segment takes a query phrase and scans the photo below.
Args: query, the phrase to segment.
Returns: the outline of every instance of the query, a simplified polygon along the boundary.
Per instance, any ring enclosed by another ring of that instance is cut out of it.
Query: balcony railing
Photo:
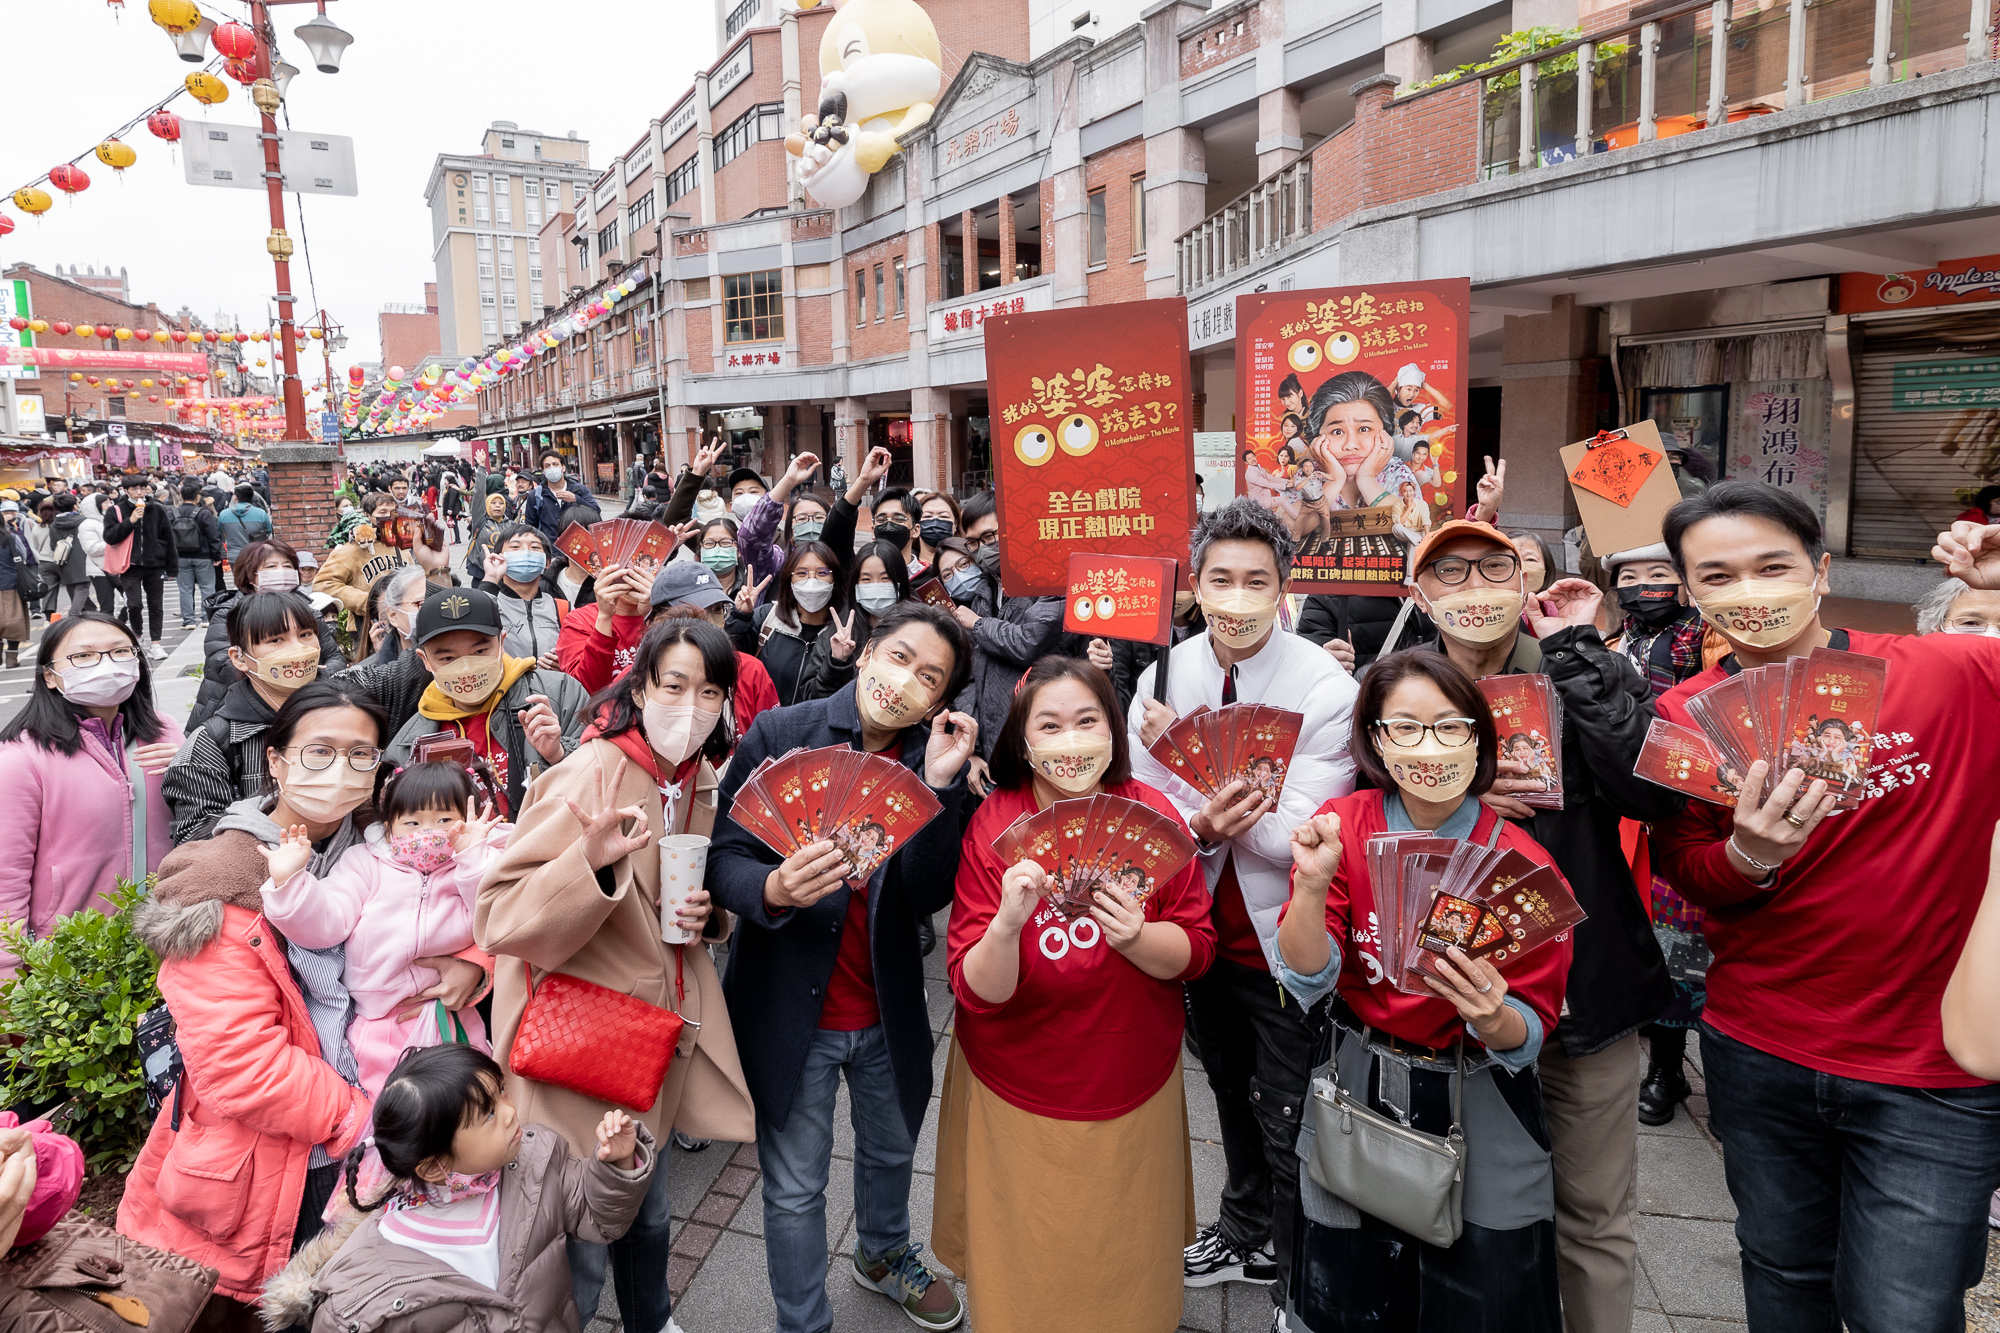
[[[1224,279],[1235,272],[1255,264],[1311,233],[1311,157],[1307,154],[1263,180],[1197,225],[1176,242],[1181,291],[1190,292]]]
[[[1693,0],[1658,10],[1642,23],[1576,40],[1477,71],[1481,92],[1481,175],[1492,178],[1665,138],[1992,59],[1992,0]]]

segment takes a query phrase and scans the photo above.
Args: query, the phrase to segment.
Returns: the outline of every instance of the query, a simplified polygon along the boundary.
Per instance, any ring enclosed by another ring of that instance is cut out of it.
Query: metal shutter
[[[1853,514],[1850,543],[1852,555],[1906,559],[1927,557],[1936,538],[1967,505],[1969,493],[2000,479],[2000,408],[1949,406],[1920,410],[1894,410],[1890,401],[1896,364],[2000,354],[2000,307],[1982,310],[1867,322],[1855,367],[1856,407]]]

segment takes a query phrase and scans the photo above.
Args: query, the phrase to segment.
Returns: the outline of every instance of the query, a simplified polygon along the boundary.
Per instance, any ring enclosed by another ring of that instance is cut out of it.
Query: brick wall
[[[1261,6],[1253,5],[1208,25],[1181,40],[1180,49],[1180,75],[1186,78],[1213,68],[1255,49],[1261,40]]]
[[[782,141],[768,140],[752,145],[714,174],[716,200],[715,217],[718,222],[728,222],[743,218],[760,208],[784,205],[787,197],[786,155]]]
[[[1134,224],[1131,205],[1131,180],[1134,175],[1143,175],[1146,166],[1145,141],[1137,138],[1098,154],[1085,163],[1086,193],[1104,190],[1106,209],[1106,263],[1087,274],[1089,301],[1094,304],[1145,299],[1146,293],[1144,277],[1145,257],[1132,255]],[[1086,245],[1088,241],[1088,213],[1086,209]]]
[[[318,551],[324,547],[326,535],[338,517],[336,492],[342,481],[342,465],[336,447],[315,445],[267,445],[263,456],[270,474],[273,520],[276,531],[289,544],[301,551]]]
[[[831,294],[798,298],[795,303],[799,327],[795,338],[801,365],[822,366],[830,364],[832,360],[831,350],[834,298]]]
[[[907,355],[909,348],[909,321],[911,317],[922,318],[922,306],[913,312],[907,307],[903,315],[896,314],[894,295],[894,260],[905,255],[906,241],[900,234],[844,256],[837,273],[838,279],[846,284],[850,305],[856,272],[866,273],[866,322],[849,328],[851,344],[850,359],[859,360],[888,355]],[[877,264],[883,265],[883,319],[875,318],[874,269]],[[845,315],[852,324],[856,312],[849,308]]]
[[[1479,99],[1477,81],[1472,80],[1423,96],[1394,100],[1386,82],[1367,87],[1357,96],[1354,122],[1316,147],[1313,156],[1313,230],[1337,225],[1358,212],[1472,184],[1478,176]]]
[[[108,325],[140,331],[180,327],[176,321],[162,315],[156,304],[137,304],[42,272],[23,262],[0,273],[0,280],[27,280],[33,317],[53,323]],[[121,384],[126,420],[138,422],[177,422],[175,396],[183,390],[173,382],[180,373],[85,366],[80,370],[107,380],[114,374]],[[70,411],[101,420],[109,418],[109,387],[69,382],[66,372],[51,369],[41,376],[27,375],[15,382],[17,393],[44,396],[46,413],[52,417]],[[37,336],[37,343],[50,348],[185,353],[201,349],[192,344],[106,341],[102,343],[50,331]],[[270,344],[253,344],[243,350],[248,363],[262,355],[271,360]],[[136,387],[122,390],[122,380],[134,380]],[[200,373],[191,373],[189,380],[205,379]]]

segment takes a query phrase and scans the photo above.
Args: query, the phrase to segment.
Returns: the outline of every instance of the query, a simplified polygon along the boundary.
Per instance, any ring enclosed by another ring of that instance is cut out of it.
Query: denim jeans
[[[759,1110],[756,1137],[762,1173],[767,1265],[780,1333],[828,1333],[834,1318],[826,1289],[828,1262],[824,1199],[834,1143],[833,1126],[837,1088],[845,1070],[854,1132],[854,1197],[856,1225],[862,1247],[873,1259],[909,1244],[909,1200],[915,1147],[899,1105],[896,1080],[881,1025],[854,1032],[820,1030],[814,1035],[784,1129],[776,1129]]]
[[[1850,1333],[1955,1333],[1964,1327],[1964,1292],[1981,1280],[1987,1246],[1986,1203],[2000,1179],[2000,1085],[1926,1090],[1864,1081],[1814,1071],[1719,1034],[1703,1024],[1700,1051],[1715,1132],[1723,1141],[1727,1184],[1740,1213],[1736,1224],[1748,1320],[1752,1333],[1830,1333],[1845,1324]]]
[[[665,1328],[672,1310],[667,1271],[671,1240],[671,1209],[669,1191],[668,1149],[663,1137],[648,1192],[631,1227],[622,1238],[607,1246],[571,1239],[565,1244],[572,1277],[572,1289],[579,1316],[579,1327],[587,1328],[597,1313],[608,1266],[624,1329],[657,1333]]]
[[[178,579],[181,619],[183,623],[200,623],[205,621],[209,605],[214,601],[216,590],[216,569],[213,563],[198,557],[184,557],[179,566]],[[201,594],[200,605],[196,604],[195,592],[198,587]]]

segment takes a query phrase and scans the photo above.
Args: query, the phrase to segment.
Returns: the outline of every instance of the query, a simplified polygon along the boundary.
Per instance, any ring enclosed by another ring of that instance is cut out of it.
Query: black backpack
[[[182,555],[199,555],[203,548],[203,539],[196,506],[184,504],[176,508],[170,525],[178,553]]]

